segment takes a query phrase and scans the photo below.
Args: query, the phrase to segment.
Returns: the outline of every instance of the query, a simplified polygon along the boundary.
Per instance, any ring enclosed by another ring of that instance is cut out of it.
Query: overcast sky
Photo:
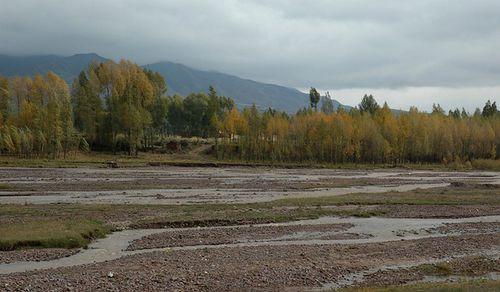
[[[215,70],[261,81],[280,84],[302,89],[314,86],[324,91],[328,89],[333,97],[346,104],[356,105],[364,93],[373,93],[380,102],[387,101],[395,108],[407,108],[412,104],[428,110],[435,101],[447,108],[458,106],[470,110],[483,105],[486,99],[500,100],[500,0],[424,0],[414,1],[392,0],[216,0],[147,0],[0,0],[0,53],[20,55],[33,54],[51,54],[70,55],[76,53],[94,52],[113,59],[126,58],[142,64],[165,60],[179,62],[197,68]]]

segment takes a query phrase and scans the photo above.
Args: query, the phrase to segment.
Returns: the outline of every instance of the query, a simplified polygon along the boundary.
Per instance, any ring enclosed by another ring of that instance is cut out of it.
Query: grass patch
[[[185,154],[163,154],[140,152],[138,156],[130,156],[125,153],[114,154],[105,152],[93,152],[89,153],[69,153],[65,159],[61,157],[55,159],[42,157],[34,158],[29,158],[14,156],[0,156],[0,167],[20,167],[43,168],[57,168],[80,167],[106,167],[108,162],[112,161],[117,163],[119,167],[132,167],[147,166],[153,163],[168,164],[177,163],[189,165],[189,163],[195,163],[216,162],[215,158],[210,156],[205,156]]]
[[[399,168],[425,170],[456,170],[456,166],[437,163],[412,163],[396,165],[392,164],[352,163],[344,163],[340,164],[310,161],[296,162],[264,161],[251,161],[232,159],[218,159],[214,156],[198,152],[195,149],[186,153],[162,153],[140,152],[138,156],[129,156],[125,153],[114,154],[105,152],[78,153],[69,153],[66,159],[60,158],[53,159],[49,158],[27,158],[15,156],[0,156],[0,167],[32,167],[36,168],[55,167],[63,168],[70,167],[106,166],[107,162],[114,161],[121,167],[132,167],[153,165],[196,166],[220,167],[231,166],[266,167],[289,168],[312,168],[316,169],[320,168],[331,169],[377,169],[384,168],[388,169]],[[471,165],[474,169],[495,170],[500,170],[500,160],[474,160]]]
[[[41,220],[11,224],[0,226],[0,250],[4,251],[30,247],[51,248],[69,248],[86,247],[89,242],[94,239],[103,237],[112,230],[99,221],[93,220],[78,220],[74,219],[62,220],[52,220],[46,219]]]
[[[448,276],[453,274],[454,272],[453,268],[447,263],[445,262],[440,262],[442,263],[430,264],[425,264],[418,266],[418,270],[422,271],[425,275],[444,276]]]
[[[394,286],[375,288],[352,288],[341,290],[344,291],[350,291],[373,292],[385,292],[422,291],[440,292],[483,291],[500,291],[500,281],[496,280],[474,280],[472,281],[467,281],[452,283],[424,283],[408,285],[398,286]]]
[[[5,190],[12,189],[12,187],[7,184],[3,183],[0,183],[0,190]]]
[[[285,198],[269,202],[237,204],[197,204],[175,205],[136,205],[82,204],[14,205],[8,204],[0,206],[0,223],[6,222],[30,221],[34,218],[47,219],[61,218],[96,219],[113,224],[117,222],[138,227],[151,226],[204,226],[282,222],[306,219],[313,219],[323,216],[349,216],[362,217],[383,216],[388,210],[376,206],[405,205],[483,205],[500,206],[500,197],[496,188],[475,188],[444,188],[373,194],[352,194],[340,196],[297,198]]]
[[[479,256],[477,257],[473,257],[467,258],[460,260],[453,260],[445,262],[441,262],[433,264],[423,264],[413,268],[414,271],[423,273],[424,275],[431,276],[448,276],[452,275],[465,276],[481,276],[486,274],[490,272],[498,272],[499,268],[499,260],[486,257]]]
[[[138,220],[132,227],[140,228],[183,227],[208,226],[217,226],[270,223],[276,223],[310,219],[316,219],[323,216],[343,216],[366,217],[382,215],[382,212],[370,211],[363,210],[362,208],[356,208],[349,210],[339,210],[332,208],[305,207],[295,208],[275,208],[270,205],[258,204],[230,205],[218,204],[216,205],[187,205],[174,207],[169,211],[146,218]]]
[[[58,218],[71,218],[81,220],[86,220],[90,218],[96,219],[114,226],[129,226],[137,228],[146,227],[161,227],[165,226],[176,227],[203,226],[230,225],[264,223],[283,222],[306,219],[314,219],[324,216],[351,216],[360,217],[379,216],[385,214],[381,211],[375,210],[368,210],[362,207],[344,208],[323,208],[314,206],[306,207],[276,207],[271,203],[256,203],[252,204],[221,204],[199,205],[114,205],[82,204],[15,205],[11,204],[0,205],[0,222],[18,222],[39,220],[54,220]]]
[[[330,196],[307,198],[289,198],[281,199],[271,202],[276,206],[317,206],[340,205],[392,205],[402,204],[413,205],[476,205],[481,204],[500,205],[500,196],[498,196],[498,189],[481,188],[467,189],[463,190],[450,188],[435,188],[433,189],[422,189],[406,192],[399,192],[350,194],[338,196]]]
[[[476,169],[485,170],[500,171],[500,159],[493,160],[491,159],[487,160],[485,159],[482,159],[478,160],[473,160],[471,163],[473,168]]]
[[[442,277],[442,282],[427,283],[423,282],[397,286],[393,285],[387,286],[380,286],[349,288],[344,289],[343,291],[397,291],[493,291],[497,291],[500,286],[500,282],[489,279],[479,279],[481,278],[472,279],[466,277],[478,277],[483,276],[491,272],[497,272],[499,260],[479,256],[453,260],[431,264],[424,264],[408,269],[400,270],[406,273],[413,273],[428,276]],[[463,280],[451,283],[446,282],[448,276],[464,276]],[[396,281],[391,283],[398,283]]]

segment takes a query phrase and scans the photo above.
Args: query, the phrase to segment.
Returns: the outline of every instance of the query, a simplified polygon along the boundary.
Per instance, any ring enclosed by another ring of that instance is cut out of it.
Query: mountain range
[[[91,54],[77,54],[72,56],[66,57],[54,55],[28,56],[14,56],[0,55],[0,75],[7,76],[33,76],[37,74],[44,74],[50,70],[65,79],[70,85],[73,80],[84,69],[93,61],[102,62],[109,60],[94,53]]]
[[[237,106],[241,108],[255,103],[259,108],[264,109],[271,107],[275,109],[292,113],[308,105],[309,98],[307,94],[293,88],[250,80],[227,74],[214,71],[205,71],[192,68],[181,64],[170,62],[151,63],[142,67],[158,72],[164,76],[168,87],[168,95],[176,94],[187,95],[194,92],[207,92],[210,85],[214,87],[220,95],[233,97]],[[14,56],[0,55],[0,75],[7,76],[32,76],[52,71],[62,77],[70,84],[92,61],[102,62],[108,59],[93,53],[89,54],[77,54],[69,57],[53,55],[29,56]],[[350,107],[341,104],[333,99],[335,109],[340,106],[350,110]]]

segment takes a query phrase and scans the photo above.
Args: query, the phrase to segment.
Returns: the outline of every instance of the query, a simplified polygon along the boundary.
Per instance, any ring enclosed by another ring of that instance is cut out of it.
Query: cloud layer
[[[0,54],[69,54],[87,52],[94,52],[112,58],[129,58],[143,64],[163,60],[176,61],[200,68],[212,69],[258,80],[278,83],[299,88],[311,86],[340,90],[362,88],[416,88],[420,87],[459,88],[490,88],[500,85],[500,0],[430,0],[412,1],[390,0],[315,0],[227,0],[213,1],[191,0],[104,0],[69,1],[63,0],[0,0]]]

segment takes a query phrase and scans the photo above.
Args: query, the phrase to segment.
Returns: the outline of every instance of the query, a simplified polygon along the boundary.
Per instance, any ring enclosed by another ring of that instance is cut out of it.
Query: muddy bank
[[[496,205],[491,206],[489,205],[409,205],[402,204],[398,205],[376,206],[378,207],[374,209],[384,214],[384,216],[395,218],[462,218],[484,216],[500,215],[500,206]]]
[[[394,269],[385,269],[365,275],[361,281],[354,284],[355,287],[375,287],[423,282],[430,282],[461,281],[475,279],[500,279],[500,255],[496,255],[491,258],[486,256],[466,257],[461,257],[439,262],[419,265],[411,268]]]
[[[34,291],[76,289],[95,290],[99,289],[127,291],[146,290],[179,290],[194,291],[204,290],[231,291],[245,289],[261,289],[270,290],[320,288],[329,283],[342,280],[343,276],[378,266],[426,260],[491,250],[500,244],[500,237],[492,235],[479,235],[475,236],[460,236],[444,238],[434,238],[356,245],[274,246],[242,247],[215,249],[161,251],[129,256],[119,259],[101,263],[6,275],[0,275],[3,290],[12,291],[28,288]],[[107,276],[111,271],[113,276]]]
[[[394,240],[407,237],[416,238],[431,236],[466,234],[500,234],[500,217],[489,217],[454,220],[427,220],[368,218],[364,219],[348,218],[322,218],[315,220],[308,220],[277,224],[269,224],[257,226],[244,226],[201,228],[167,229],[165,232],[157,233],[132,241],[126,250],[136,250],[172,247],[218,245],[259,242],[300,241],[316,242],[319,244],[334,241],[348,240],[349,243],[360,242],[380,242]]]
[[[500,234],[500,221],[496,222],[478,222],[456,223],[446,223],[442,226],[435,228],[427,230],[430,232],[437,232],[445,234],[454,233],[465,233],[469,234],[484,233],[496,233]]]
[[[155,248],[180,246],[211,245],[237,243],[261,241],[284,241],[289,240],[335,238],[355,239],[361,236],[356,234],[347,234],[338,235],[339,232],[345,231],[354,226],[353,224],[344,223],[342,224],[300,225],[251,226],[245,227],[212,228],[198,229],[171,230],[161,233],[147,236],[132,242],[126,250],[150,249]]]

